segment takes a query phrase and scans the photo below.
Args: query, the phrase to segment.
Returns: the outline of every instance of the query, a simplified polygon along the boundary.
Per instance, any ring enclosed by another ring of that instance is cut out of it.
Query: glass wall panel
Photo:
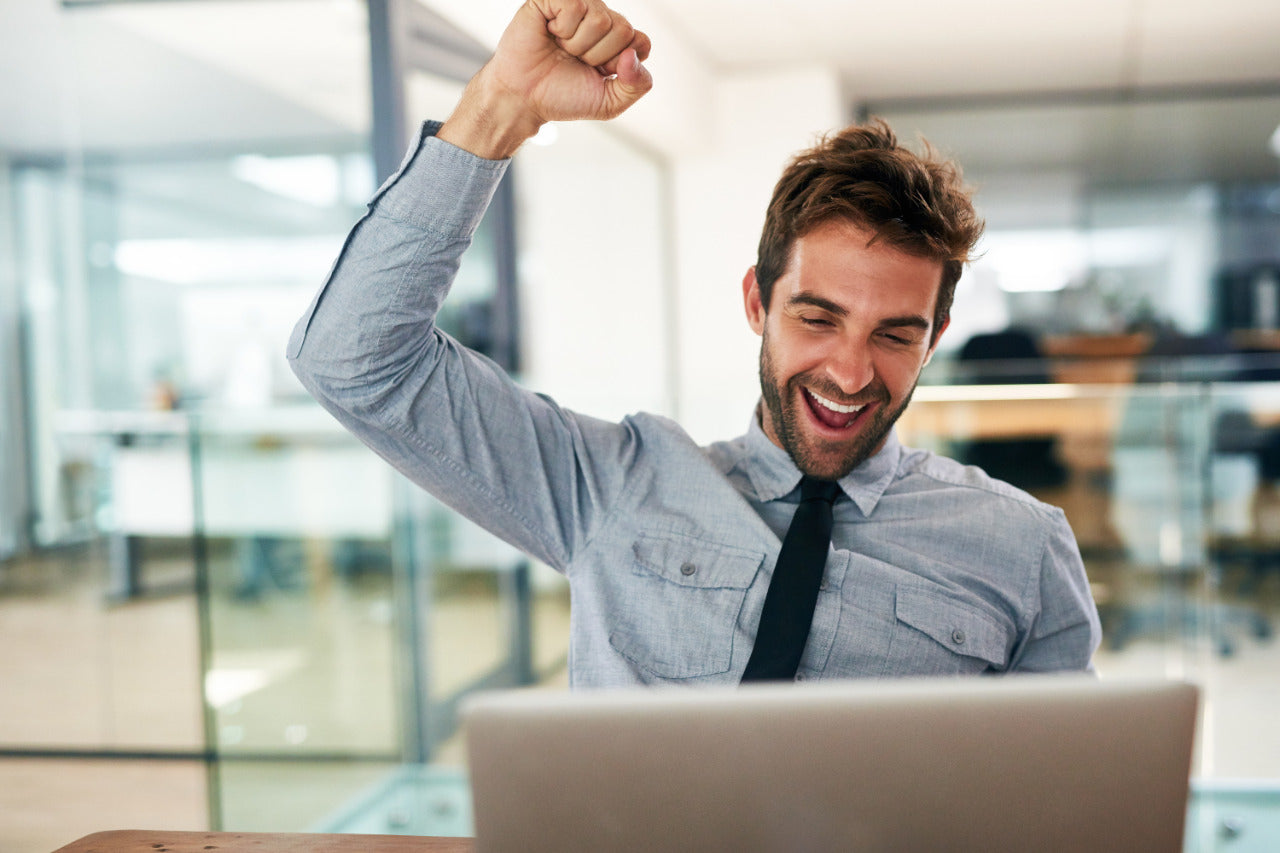
[[[112,766],[156,755],[210,775],[210,786],[173,786],[170,815],[203,815],[174,828],[214,826],[304,830],[337,810],[401,760],[403,711],[392,559],[392,485],[386,467],[337,428],[307,397],[284,363],[285,341],[375,187],[370,145],[369,38],[364,4],[358,0],[253,2],[43,4],[28,22],[50,60],[22,82],[22,100],[33,107],[0,130],[2,257],[0,264],[0,453],[0,554],[26,528],[38,549],[0,567],[0,642],[10,651],[0,669],[0,750],[19,755],[96,754]],[[55,814],[59,797],[30,794]]]
[[[401,706],[393,539],[395,483],[390,469],[316,407],[279,408],[194,415],[188,458],[192,487],[186,495],[187,524],[194,526],[208,636],[204,688],[216,758],[217,797],[222,826],[239,829],[305,829],[316,825],[397,764],[402,752]],[[283,809],[274,791],[292,791]]]
[[[0,150],[0,561],[9,558],[25,544],[26,533],[22,526],[27,503],[26,471],[22,461],[26,456],[25,429],[21,415],[22,355],[20,344],[20,304],[18,293],[13,236],[12,207],[6,202],[10,195],[9,171],[6,156]]]
[[[1103,621],[1104,642],[1095,662],[1101,678],[1170,677],[1189,679],[1204,689],[1194,776],[1208,791],[1224,780],[1254,780],[1254,787],[1280,776],[1280,744],[1270,711],[1280,696],[1272,672],[1279,661],[1272,637],[1280,616],[1271,471],[1280,393],[1272,382],[1237,381],[1248,361],[1231,365],[1137,360],[1137,382],[1106,384],[1018,384],[921,387],[900,424],[905,443],[934,447],[971,462],[975,455],[1018,457],[1021,470],[1004,475],[1043,500],[1063,508],[1076,533]],[[1154,373],[1166,381],[1142,381]]]

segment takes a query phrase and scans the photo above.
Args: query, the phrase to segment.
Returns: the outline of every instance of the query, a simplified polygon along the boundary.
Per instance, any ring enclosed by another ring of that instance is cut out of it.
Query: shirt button
[[[795,681],[801,682],[807,679],[804,673],[797,673],[795,677]]]
[[[825,580],[820,583],[819,590],[822,591],[827,591],[829,587],[828,583]]]
[[[965,632],[961,629],[957,628],[952,631],[951,638],[954,644],[959,645],[963,645],[966,639]]]
[[[697,569],[696,565],[687,561],[679,568],[683,576],[690,576],[696,573]]]

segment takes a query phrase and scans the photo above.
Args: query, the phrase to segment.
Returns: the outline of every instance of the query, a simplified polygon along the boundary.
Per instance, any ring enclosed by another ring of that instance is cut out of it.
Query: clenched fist
[[[505,31],[492,58],[470,82],[459,105],[438,135],[443,139],[488,159],[508,157],[545,122],[584,119],[609,119],[621,114],[652,87],[652,79],[642,62],[650,55],[650,39],[600,0],[526,0]]]

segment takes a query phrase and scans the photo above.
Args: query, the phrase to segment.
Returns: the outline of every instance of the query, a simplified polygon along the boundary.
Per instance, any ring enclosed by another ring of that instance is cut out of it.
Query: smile
[[[857,405],[844,405],[838,404],[821,396],[806,388],[804,389],[811,399],[815,402],[831,411],[842,414],[850,414],[860,412],[865,406],[865,404]]]

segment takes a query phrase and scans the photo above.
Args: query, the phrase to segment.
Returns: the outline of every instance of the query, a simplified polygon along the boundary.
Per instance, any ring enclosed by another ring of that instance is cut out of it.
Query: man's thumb
[[[631,48],[624,52],[618,63],[616,75],[607,82],[609,97],[615,108],[615,114],[620,113],[636,102],[652,88],[653,82],[651,74],[641,61],[635,49]]]

